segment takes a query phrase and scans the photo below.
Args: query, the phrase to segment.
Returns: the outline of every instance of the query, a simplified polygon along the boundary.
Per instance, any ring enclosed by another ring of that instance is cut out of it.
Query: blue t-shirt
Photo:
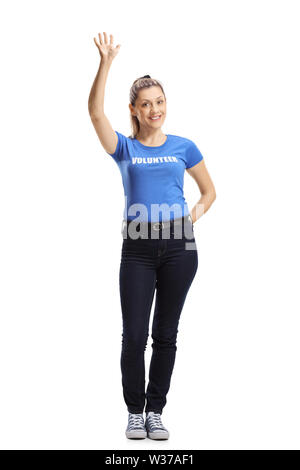
[[[155,147],[142,145],[136,138],[127,137],[115,130],[118,137],[116,151],[111,155],[117,164],[121,173],[125,197],[125,205],[123,216],[125,220],[130,220],[154,222],[165,221],[189,215],[189,210],[183,192],[184,173],[186,168],[190,168],[200,162],[204,158],[193,140],[175,135],[167,134],[167,139],[164,144]]]

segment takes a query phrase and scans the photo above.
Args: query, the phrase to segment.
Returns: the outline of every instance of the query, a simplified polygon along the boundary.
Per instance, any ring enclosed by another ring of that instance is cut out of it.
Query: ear
[[[130,102],[128,106],[129,106],[130,113],[132,114],[133,111],[134,113],[134,108]]]

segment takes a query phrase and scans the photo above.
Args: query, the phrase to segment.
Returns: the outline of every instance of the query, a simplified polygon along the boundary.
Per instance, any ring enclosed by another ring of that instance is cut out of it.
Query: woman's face
[[[135,108],[130,103],[130,109],[133,115],[137,116],[140,126],[151,128],[160,128],[165,120],[166,114],[166,102],[164,94],[159,86],[153,86],[148,88],[144,88],[139,91],[138,96],[135,103]],[[157,119],[152,119],[157,116],[161,116]]]

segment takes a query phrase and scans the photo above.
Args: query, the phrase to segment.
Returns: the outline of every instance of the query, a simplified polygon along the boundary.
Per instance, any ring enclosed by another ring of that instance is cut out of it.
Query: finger
[[[113,36],[114,35],[110,34],[110,44],[113,44]]]
[[[98,45],[97,41],[95,37],[93,38],[95,43],[97,47],[99,47],[99,43]]]
[[[107,36],[106,32],[103,32],[104,37],[105,41],[105,45],[106,44],[108,43]]]
[[[98,33],[99,39],[100,44],[102,45],[103,44],[102,40],[101,33]]]

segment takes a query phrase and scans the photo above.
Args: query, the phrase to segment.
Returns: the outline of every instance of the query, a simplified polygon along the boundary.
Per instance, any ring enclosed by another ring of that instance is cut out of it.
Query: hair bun
[[[150,75],[145,75],[145,76],[137,78],[134,82],[135,83],[139,80],[145,78],[151,78]]]
[[[133,81],[135,82],[132,83],[135,83],[142,79],[143,78],[151,78],[150,75],[145,75],[142,77],[140,77]]]

